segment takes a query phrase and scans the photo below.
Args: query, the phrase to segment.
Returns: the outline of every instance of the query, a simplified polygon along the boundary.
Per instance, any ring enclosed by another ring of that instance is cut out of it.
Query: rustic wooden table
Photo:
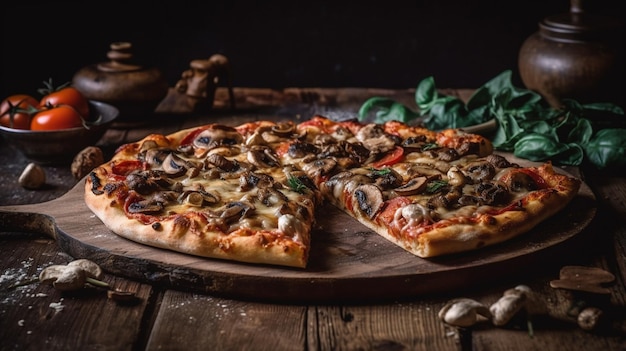
[[[597,200],[595,218],[576,238],[563,244],[563,250],[523,273],[503,274],[487,283],[469,284],[461,289],[394,300],[348,303],[282,303],[233,298],[146,283],[150,280],[132,279],[107,272],[104,280],[117,288],[134,292],[139,299],[131,304],[117,303],[107,298],[103,289],[88,289],[75,293],[61,293],[50,286],[37,283],[37,278],[42,269],[52,264],[64,264],[74,259],[61,249],[56,241],[36,230],[32,232],[14,231],[12,224],[0,221],[0,350],[157,350],[516,350],[626,350],[626,180],[623,176],[569,167],[567,171],[581,177],[592,190]],[[236,110],[230,110],[226,89],[218,89],[214,109],[208,112],[190,113],[184,103],[164,106],[150,122],[133,126],[119,126],[108,131],[98,144],[109,157],[118,145],[140,139],[149,133],[169,133],[180,129],[217,121],[234,124],[253,119],[308,119],[314,112],[333,117],[355,116],[361,103],[371,96],[388,96],[408,104],[413,102],[413,90],[341,89],[277,89],[235,88]],[[530,326],[524,320],[501,328],[485,322],[466,329],[451,328],[439,320],[437,313],[451,299],[462,297],[472,298],[488,306],[497,301],[506,290],[521,284],[528,285],[548,304],[550,314],[534,318]],[[17,177],[29,162],[2,141],[0,147],[0,206],[46,203],[63,196],[79,182],[72,176],[68,165],[46,166],[47,184],[40,190],[27,190],[18,186]],[[599,267],[615,275],[615,282],[606,286],[611,293],[604,295],[579,295],[566,290],[550,288],[550,281],[558,279],[560,269],[567,265]],[[601,329],[587,332],[578,326],[574,312],[582,306],[601,307],[608,323]],[[472,91],[450,89],[447,93],[466,98]],[[145,275],[156,274],[147,268]]]

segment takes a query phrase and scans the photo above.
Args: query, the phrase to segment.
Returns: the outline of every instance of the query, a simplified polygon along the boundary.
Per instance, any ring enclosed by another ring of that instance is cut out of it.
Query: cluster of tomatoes
[[[6,97],[2,102],[0,106],[0,125],[9,128],[31,130],[55,130],[72,128],[82,126],[89,116],[89,100],[78,90],[68,85],[54,88],[50,82],[46,82],[46,89],[38,90],[44,96],[40,99],[36,99],[34,96],[26,94],[17,94]]]

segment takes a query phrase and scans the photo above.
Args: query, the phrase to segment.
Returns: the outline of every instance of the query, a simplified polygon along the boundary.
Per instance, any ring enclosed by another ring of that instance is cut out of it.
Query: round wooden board
[[[107,272],[144,282],[176,289],[214,294],[234,298],[298,303],[378,301],[411,298],[428,294],[453,292],[459,289],[467,289],[483,282],[530,272],[565,243],[579,234],[589,225],[596,213],[595,196],[587,185],[583,184],[579,193],[565,209],[527,233],[507,242],[475,251],[430,259],[416,257],[384,239],[331,205],[320,208],[317,214],[317,224],[312,235],[313,241],[309,263],[306,269],[248,264],[192,256],[139,244],[120,237],[111,232],[84,204],[84,188],[82,180],[70,191],[58,199],[38,204],[0,207],[0,227],[5,231],[35,231],[53,236],[64,251],[76,258],[88,258],[101,265]]]

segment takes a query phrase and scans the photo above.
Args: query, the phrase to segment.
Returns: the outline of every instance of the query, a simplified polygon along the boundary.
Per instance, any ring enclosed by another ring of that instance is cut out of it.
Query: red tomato
[[[88,100],[80,91],[75,88],[67,86],[58,90],[52,91],[43,97],[40,102],[41,106],[49,108],[64,104],[67,105],[73,106],[84,119],[89,118],[89,104]]]
[[[396,146],[393,150],[390,151],[384,156],[379,160],[375,162],[372,166],[376,168],[380,168],[386,166],[390,166],[400,161],[403,157],[404,153],[404,149],[400,146]]]
[[[378,222],[389,227],[394,220],[395,214],[398,209],[408,205],[412,202],[410,199],[402,196],[398,196],[385,202],[385,205],[383,209],[377,217]]]
[[[286,154],[288,153],[289,148],[291,144],[291,142],[284,142],[277,146],[277,147],[275,150],[276,154],[280,157],[282,157]]]
[[[31,130],[55,130],[79,127],[83,125],[83,121],[81,116],[75,108],[69,105],[58,105],[58,106],[42,110],[33,116],[30,127]]]
[[[20,129],[29,129],[30,125],[31,113],[25,111],[34,110],[39,108],[39,101],[30,95],[22,94],[16,94],[8,97],[3,100],[0,106],[0,125],[11,128]]]

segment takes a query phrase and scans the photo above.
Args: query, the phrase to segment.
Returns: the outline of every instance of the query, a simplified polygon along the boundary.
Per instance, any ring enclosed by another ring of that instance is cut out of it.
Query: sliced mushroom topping
[[[387,136],[387,134],[381,125],[374,123],[370,123],[360,128],[355,136],[359,141],[363,143],[369,139],[373,139]]]
[[[274,187],[275,183],[274,178],[270,175],[262,173],[256,173],[248,171],[242,173],[239,179],[240,189],[242,191],[247,191],[255,187],[262,188],[269,188]]]
[[[217,195],[205,191],[195,190],[187,190],[178,196],[178,201],[181,203],[185,203],[190,205],[199,207],[208,204],[215,204],[219,202],[221,198]]]
[[[356,174],[349,178],[345,185],[345,188],[348,193],[354,193],[354,192],[358,186],[368,184],[372,184],[372,179],[362,174]]]
[[[207,149],[211,149],[223,145],[235,145],[243,142],[243,136],[237,132],[235,128],[224,126],[217,126],[215,127],[209,128],[199,133],[193,141],[193,145],[198,148]]]
[[[315,155],[319,153],[319,148],[311,143],[301,141],[297,141],[290,144],[288,150],[288,155],[293,158],[300,158],[305,156],[308,154],[313,154]]]
[[[424,176],[414,178],[410,179],[407,183],[401,186],[395,188],[394,191],[399,195],[406,196],[413,195],[421,193],[425,190],[427,184],[428,178]]]
[[[173,202],[177,200],[179,193],[174,191],[160,191],[155,194],[153,198],[154,201],[160,203],[164,205],[166,205]]]
[[[164,208],[164,204],[151,200],[144,200],[132,203],[128,207],[128,213],[135,213],[154,214],[162,212]]]
[[[273,126],[272,125],[271,131],[272,133],[281,137],[286,137],[290,135],[294,132],[294,127],[293,123],[279,123]]]
[[[453,186],[461,186],[466,184],[467,180],[465,175],[458,167],[454,166],[453,166],[448,170],[447,175],[448,179],[448,183]]]
[[[460,155],[459,154],[455,149],[451,148],[441,148],[436,151],[438,159],[446,162],[450,162],[459,159]]]
[[[370,157],[370,151],[364,146],[360,143],[357,142],[353,143],[343,142],[342,140],[341,144],[344,148],[350,157],[354,158],[358,162],[362,164]]]
[[[503,168],[514,167],[518,165],[511,163],[504,157],[500,155],[494,154],[490,154],[485,158],[487,162],[488,162],[497,168]]]
[[[169,153],[163,161],[162,167],[165,172],[166,173],[173,177],[177,177],[182,175],[186,172],[190,165],[184,160],[178,156],[174,153]]]
[[[226,157],[230,157],[238,155],[241,151],[240,148],[232,146],[221,146],[210,150],[207,152],[207,156],[213,154],[217,154]]]
[[[89,173],[89,179],[91,180],[92,186],[91,190],[93,194],[98,195],[100,195],[104,193],[103,191],[99,190],[99,188],[102,184],[96,173],[92,171],[92,172]]]
[[[203,197],[199,192],[193,191],[187,191],[180,195],[180,202],[186,204],[193,206],[198,207],[202,206],[204,201]]]
[[[429,144],[425,135],[421,135],[419,136],[415,136],[409,137],[403,141],[401,145],[405,150],[406,153],[415,152],[420,152]]]
[[[365,184],[357,187],[354,192],[354,197],[361,211],[370,218],[372,218],[379,212],[383,205],[384,201],[382,192],[380,188],[372,184]]]
[[[485,180],[492,180],[496,173],[495,167],[491,163],[484,161],[477,161],[469,164],[464,170],[464,172],[468,178],[469,178],[475,183],[479,183]]]
[[[230,160],[223,156],[218,154],[211,154],[206,157],[206,162],[226,172],[233,172],[239,168],[239,163],[235,160]]]
[[[342,126],[340,126],[335,129],[332,134],[331,134],[333,138],[339,141],[345,141],[353,137],[354,136],[350,130]]]
[[[280,165],[280,162],[277,156],[273,154],[272,149],[265,147],[260,148],[258,147],[248,151],[247,156],[247,161],[256,166],[261,168],[276,167]]]
[[[526,173],[519,171],[510,171],[508,178],[507,176],[506,185],[512,191],[516,192],[537,190],[539,187],[535,181],[531,176]]]
[[[231,202],[225,205],[224,207],[217,211],[218,216],[222,219],[227,223],[235,222],[249,215],[256,208],[250,203],[239,201]]]
[[[130,189],[135,191],[140,194],[145,195],[152,193],[160,188],[159,184],[149,177],[148,172],[133,172],[128,175],[125,180],[126,186]]]
[[[194,155],[195,150],[193,146],[193,144],[187,144],[183,145],[179,145],[176,149],[177,152],[183,155],[191,156]]]
[[[403,182],[403,178],[398,172],[391,168],[387,167],[380,170],[375,170],[369,173],[368,176],[375,180],[375,184],[379,186],[383,190],[394,188],[401,186]]]
[[[247,146],[267,145],[266,141],[263,137],[261,132],[257,131],[251,135],[246,139],[245,144]]]
[[[290,214],[295,216],[298,218],[308,219],[312,218],[313,214],[313,210],[310,205],[312,204],[309,199],[299,203],[294,202],[286,201],[281,204],[276,212],[277,216],[286,214]]]
[[[105,193],[108,195],[112,194],[115,191],[121,187],[125,186],[123,181],[120,181],[116,182],[110,182],[105,184],[103,188],[103,192],[100,193]]]
[[[143,154],[140,154],[140,159],[143,158],[143,161],[153,166],[157,166],[158,167],[162,165],[168,155],[172,153],[172,149],[162,148],[151,148],[146,150]]]
[[[330,174],[337,164],[336,160],[332,158],[321,158],[323,159],[318,159],[304,165],[302,168],[307,174],[316,178],[317,177]]]
[[[463,195],[462,191],[459,187],[455,187],[444,193],[441,193],[431,198],[428,202],[428,206],[431,208],[443,207],[444,208],[451,208],[458,203],[459,198]]]
[[[456,145],[456,151],[459,155],[478,154],[480,151],[480,144],[475,142],[470,141],[465,139],[461,139],[462,141],[460,144]]]
[[[336,144],[329,144],[321,146],[320,145],[321,149],[318,155],[319,158],[330,157],[342,157],[346,155],[347,155],[346,150],[338,143],[334,143]]]
[[[316,145],[322,146],[326,146],[336,144],[339,142],[329,134],[317,134],[312,142]]]
[[[359,162],[356,158],[350,157],[342,157],[338,158],[335,158],[335,159],[337,163],[337,167],[335,168],[344,169],[348,169],[356,167],[358,167],[363,164],[365,164],[363,162]]]
[[[468,194],[464,194],[457,200],[457,204],[460,206],[472,206],[485,204],[484,201],[480,197]]]
[[[258,200],[265,205],[269,207],[274,207],[282,203],[289,201],[288,197],[280,191],[276,189],[265,187],[267,188],[262,188],[258,190],[257,196]]]
[[[383,128],[380,125],[371,123],[365,126],[357,132],[356,137],[363,145],[366,148],[373,154],[381,154],[392,150],[396,145],[397,141],[395,137],[385,132]]]
[[[436,169],[429,165],[423,164],[413,164],[409,166],[409,167],[406,171],[408,175],[412,177],[415,176],[425,176],[429,177],[436,176],[441,176],[442,172]]]
[[[432,169],[433,168],[444,174],[448,172],[452,165],[450,162],[440,161],[442,160],[436,160],[432,165]]]
[[[342,192],[353,194],[356,188],[361,185],[366,184],[370,184],[374,181],[365,175],[361,174],[355,174],[348,171],[344,171],[332,176],[329,180],[324,183],[325,187],[329,189],[333,192],[334,197],[338,198],[342,196]]]
[[[509,192],[506,186],[500,182],[492,181],[485,181],[487,182],[482,182],[475,187],[478,195],[482,200],[482,204],[495,205],[502,204],[506,203],[509,199]]]

